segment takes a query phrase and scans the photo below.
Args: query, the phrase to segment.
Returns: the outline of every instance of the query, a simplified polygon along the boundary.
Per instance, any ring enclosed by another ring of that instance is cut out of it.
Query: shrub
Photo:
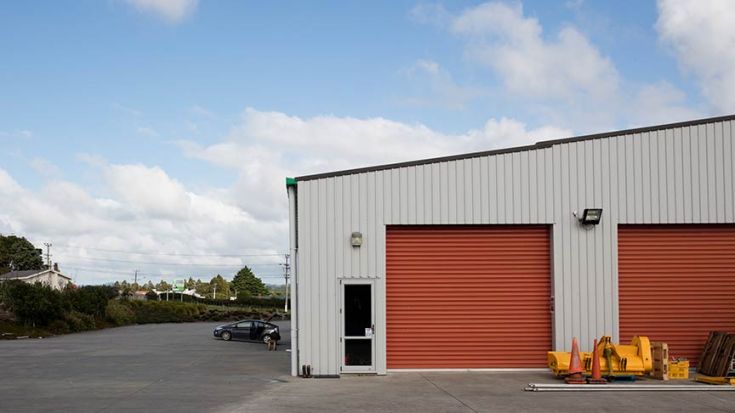
[[[70,332],[69,326],[66,321],[61,319],[59,319],[52,321],[49,325],[48,330],[53,333],[56,334],[66,334]]]
[[[105,314],[106,318],[114,324],[118,326],[133,324],[135,321],[135,314],[130,307],[115,300],[109,300],[109,301],[105,310]]]
[[[85,314],[101,318],[105,315],[105,311],[109,300],[117,296],[117,291],[114,287],[104,286],[85,286],[77,289],[68,289],[64,291],[65,307],[69,310],[73,310]]]
[[[135,315],[135,322],[140,324],[151,323],[182,322],[194,321],[198,319],[199,314],[204,311],[207,307],[198,304],[169,301],[131,301],[126,303]]]
[[[6,306],[19,320],[27,325],[40,326],[48,325],[51,321],[63,318],[63,310],[61,293],[39,283],[33,284],[29,284],[19,281],[10,281],[5,283],[3,297]]]
[[[68,325],[71,332],[78,332],[92,330],[96,329],[96,325],[94,317],[90,315],[81,313],[77,311],[71,311],[65,315],[65,320]]]

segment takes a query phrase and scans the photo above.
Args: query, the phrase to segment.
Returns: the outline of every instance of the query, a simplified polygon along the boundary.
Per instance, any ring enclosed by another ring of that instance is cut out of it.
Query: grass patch
[[[12,340],[21,337],[36,338],[53,336],[54,334],[44,329],[28,326],[10,321],[0,321],[0,339],[8,339]]]

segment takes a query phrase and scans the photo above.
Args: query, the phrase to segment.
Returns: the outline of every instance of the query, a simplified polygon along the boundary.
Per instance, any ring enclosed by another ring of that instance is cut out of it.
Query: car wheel
[[[225,341],[229,341],[231,338],[231,333],[226,331],[221,334],[221,338]]]
[[[269,334],[265,334],[262,339],[264,343],[268,344],[271,340],[272,340],[270,335]]]

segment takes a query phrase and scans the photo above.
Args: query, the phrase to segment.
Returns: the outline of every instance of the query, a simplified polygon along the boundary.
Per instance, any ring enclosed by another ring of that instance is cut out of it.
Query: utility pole
[[[48,268],[51,269],[51,260],[50,247],[53,245],[50,243],[44,243],[44,246],[45,244],[47,250],[46,255],[46,259]]]
[[[284,255],[285,261],[286,262],[282,264],[284,273],[285,289],[285,296],[284,311],[287,312],[289,311],[289,290],[290,266],[290,257],[289,253]]]
[[[134,278],[134,284],[136,284],[137,286],[137,281],[138,271],[136,268]]]
[[[217,300],[216,299],[216,292],[217,284],[215,283],[213,287],[214,287],[213,294],[213,299]]]

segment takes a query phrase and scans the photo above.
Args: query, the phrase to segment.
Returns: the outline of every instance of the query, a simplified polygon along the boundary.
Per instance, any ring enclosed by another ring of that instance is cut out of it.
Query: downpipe
[[[288,185],[287,190],[289,205],[289,245],[291,260],[291,283],[290,287],[291,307],[291,376],[299,376],[298,318],[298,300],[297,296],[298,274],[298,268],[297,227],[297,198],[296,185]]]

